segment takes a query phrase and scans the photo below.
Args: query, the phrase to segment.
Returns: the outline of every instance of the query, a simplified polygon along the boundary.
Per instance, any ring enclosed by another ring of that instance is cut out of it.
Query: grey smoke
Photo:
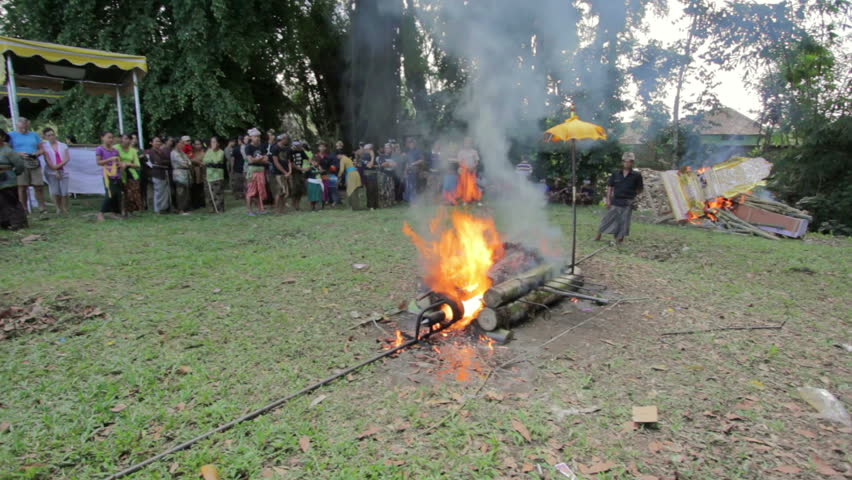
[[[507,240],[539,249],[554,261],[563,261],[566,245],[561,229],[549,222],[546,210],[546,197],[538,185],[521,180],[515,172],[509,153],[512,139],[531,143],[541,138],[541,119],[562,109],[561,100],[550,87],[557,81],[570,79],[570,55],[576,50],[578,15],[570,2],[552,0],[520,2],[478,0],[469,2],[457,1],[437,2],[441,6],[438,16],[443,34],[439,46],[452,55],[465,59],[474,66],[455,113],[468,127],[468,135],[474,138],[484,165],[488,188],[488,203],[494,207],[497,223]]]

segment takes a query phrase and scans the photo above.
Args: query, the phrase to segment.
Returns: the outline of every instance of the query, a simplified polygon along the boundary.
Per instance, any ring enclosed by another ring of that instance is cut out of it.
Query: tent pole
[[[577,228],[577,206],[576,202],[577,198],[576,191],[576,139],[572,139],[572,218],[573,225],[572,232],[571,270],[571,274],[574,274],[575,270],[576,254]]]
[[[10,112],[12,119],[12,129],[16,128],[17,120],[19,115],[17,103],[17,94],[14,70],[12,62],[12,56],[10,53],[6,58],[6,68],[8,80],[7,87],[7,95],[9,100]]]
[[[137,130],[136,134],[137,134],[139,149],[144,151],[145,146],[142,128],[142,120],[140,100],[139,94],[137,73],[134,69],[132,73],[135,108],[135,113]]]
[[[118,121],[119,133],[124,136],[125,130],[124,132],[123,110],[121,100],[120,88],[116,86],[116,102]]]

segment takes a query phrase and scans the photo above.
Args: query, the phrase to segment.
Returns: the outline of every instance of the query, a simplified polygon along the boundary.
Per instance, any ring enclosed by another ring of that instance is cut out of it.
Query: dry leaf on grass
[[[179,468],[179,464],[176,462],[172,462],[170,465],[168,470],[170,474],[175,474]]]
[[[776,467],[775,470],[784,473],[792,474],[796,474],[800,473],[801,470],[797,467],[792,465],[783,465]]]
[[[177,373],[181,375],[186,375],[192,373],[192,368],[188,366],[184,365],[182,366],[181,366],[177,369]]]
[[[373,425],[368,428],[359,434],[355,439],[361,440],[366,438],[371,437],[378,433],[382,430],[380,426]]]
[[[0,434],[9,430],[11,426],[11,423],[7,421],[0,423]]]
[[[327,398],[327,395],[323,394],[322,394],[318,396],[313,400],[312,400],[309,406],[311,409]]]
[[[521,421],[517,419],[512,419],[511,423],[513,427],[517,432],[521,434],[524,439],[528,442],[531,442],[531,435],[529,431],[525,425]]]
[[[652,453],[657,453],[661,450],[662,450],[664,446],[662,442],[656,441],[654,441],[648,444],[648,450]]]
[[[127,405],[122,403],[120,403],[111,408],[110,410],[113,412],[117,413],[122,411],[126,409],[127,407]]]
[[[586,466],[582,464],[577,464],[581,472],[586,475],[591,475],[606,472],[617,466],[616,465],[615,462],[611,462],[600,462],[590,466]]]
[[[810,439],[815,439],[817,438],[817,434],[809,430],[803,429],[796,429],[795,431],[801,435],[806,437]]]
[[[21,239],[21,242],[27,244],[36,241],[41,240],[42,236],[43,235],[35,234],[31,234]]]
[[[533,471],[535,468],[533,464],[527,462],[523,464],[522,469],[523,472],[526,473]]]
[[[817,472],[823,475],[830,476],[836,475],[840,475],[840,473],[832,468],[827,462],[815,454],[811,459],[815,466]]]

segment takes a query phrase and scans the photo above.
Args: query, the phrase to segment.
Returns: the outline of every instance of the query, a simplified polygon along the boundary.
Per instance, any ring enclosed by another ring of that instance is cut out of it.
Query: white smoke
[[[578,17],[570,2],[549,0],[503,2],[492,0],[462,1],[440,1],[440,12],[432,18],[443,33],[439,40],[440,47],[451,55],[465,60],[472,68],[454,117],[467,124],[467,135],[474,139],[484,165],[488,204],[494,208],[496,220],[506,239],[537,249],[555,261],[564,261],[563,236],[560,228],[550,224],[546,210],[546,197],[540,186],[525,180],[515,173],[513,164],[520,159],[509,159],[511,140],[536,141],[542,137],[541,120],[562,108],[560,97],[554,91],[557,81],[569,78],[570,54],[576,50]],[[462,137],[458,132],[452,132],[454,138]]]

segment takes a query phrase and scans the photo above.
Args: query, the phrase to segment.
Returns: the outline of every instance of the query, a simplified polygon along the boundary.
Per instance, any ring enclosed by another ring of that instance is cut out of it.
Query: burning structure
[[[661,220],[685,221],[695,225],[717,227],[732,233],[749,234],[777,240],[779,235],[798,239],[805,234],[812,218],[804,212],[779,202],[753,195],[752,190],[764,184],[764,179],[769,176],[772,164],[762,158],[736,157],[711,167],[705,167],[695,170],[688,168],[659,172],[645,170],[641,171],[646,180],[646,189],[640,202],[646,207],[655,210]]]

